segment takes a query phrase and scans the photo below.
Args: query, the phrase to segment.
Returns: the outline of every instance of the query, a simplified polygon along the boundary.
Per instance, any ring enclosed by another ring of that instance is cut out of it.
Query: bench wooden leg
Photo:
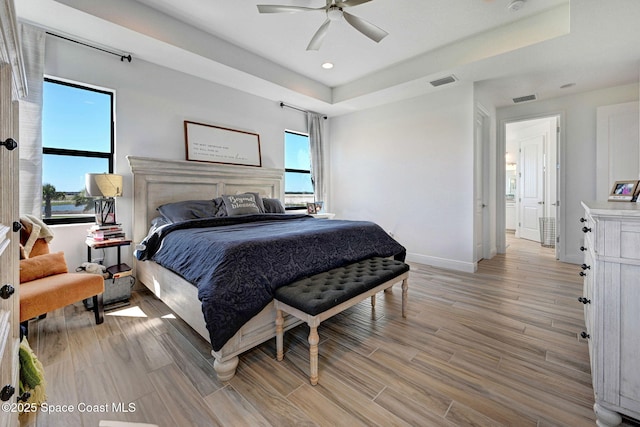
[[[94,296],[93,297],[93,307],[95,319],[96,324],[102,324],[104,321],[104,313],[103,294],[99,294]]]
[[[406,318],[407,295],[408,291],[408,281],[405,277],[402,282],[402,318]]]
[[[276,340],[277,360],[282,362],[283,358],[283,328],[284,320],[282,310],[277,309],[276,312],[276,317],[275,321],[276,327]]]
[[[376,304],[376,296],[375,294],[371,296],[371,304],[372,308],[375,308]]]
[[[310,381],[311,385],[316,385],[318,382],[318,350],[319,336],[317,330],[317,326],[310,326],[310,332],[309,336],[308,341],[310,345],[309,349],[310,355]]]

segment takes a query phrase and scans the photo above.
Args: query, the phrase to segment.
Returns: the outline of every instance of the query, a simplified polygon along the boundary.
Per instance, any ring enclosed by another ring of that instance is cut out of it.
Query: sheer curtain
[[[324,152],[323,129],[324,117],[319,114],[311,112],[307,112],[307,128],[309,136],[311,160],[311,176],[314,189],[314,196],[316,201],[324,201],[326,205],[325,180]]]
[[[42,113],[45,40],[46,35],[43,30],[24,24],[20,24],[20,34],[27,79],[28,97],[19,100],[19,161],[20,215],[29,214],[41,218],[42,194]]]

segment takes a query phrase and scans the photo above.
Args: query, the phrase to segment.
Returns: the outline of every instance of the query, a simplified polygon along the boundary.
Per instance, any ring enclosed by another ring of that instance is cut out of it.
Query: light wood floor
[[[379,295],[373,312],[368,300],[322,323],[320,327],[320,384],[312,388],[308,382],[307,325],[285,333],[285,361],[276,362],[274,340],[242,355],[237,375],[229,382],[221,383],[215,377],[208,345],[156,299],[146,292],[135,292],[129,309],[108,313],[104,325],[95,326],[91,314],[78,305],[49,314],[46,319],[31,323],[30,342],[46,369],[49,404],[72,404],[76,412],[44,413],[22,419],[25,426],[97,426],[100,419],[148,422],[164,426],[254,425],[273,426],[301,425],[512,426],[595,426],[587,343],[578,337],[584,327],[578,266],[556,262],[552,251],[537,244],[511,238],[507,253],[481,262],[477,274],[467,274],[411,264],[408,319],[400,316],[401,291],[396,285],[391,293]],[[108,412],[81,412],[78,403],[104,405]],[[135,404],[134,412],[119,412],[111,404]]]

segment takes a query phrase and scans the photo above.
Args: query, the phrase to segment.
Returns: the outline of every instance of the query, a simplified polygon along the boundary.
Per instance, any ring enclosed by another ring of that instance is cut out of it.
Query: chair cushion
[[[50,276],[68,272],[67,266],[63,252],[58,252],[41,255],[31,258],[20,260],[20,283],[22,283]]]
[[[104,292],[104,279],[101,275],[82,273],[64,273],[38,279],[20,284],[19,292],[20,302],[20,323],[27,320],[91,297]]]

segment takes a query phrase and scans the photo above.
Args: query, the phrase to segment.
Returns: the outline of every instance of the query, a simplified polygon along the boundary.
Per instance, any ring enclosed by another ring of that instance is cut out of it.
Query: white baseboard
[[[414,262],[431,266],[453,270],[471,273],[475,272],[477,269],[477,263],[471,262],[466,262],[455,260],[441,258],[412,253],[407,253],[406,261]]]

